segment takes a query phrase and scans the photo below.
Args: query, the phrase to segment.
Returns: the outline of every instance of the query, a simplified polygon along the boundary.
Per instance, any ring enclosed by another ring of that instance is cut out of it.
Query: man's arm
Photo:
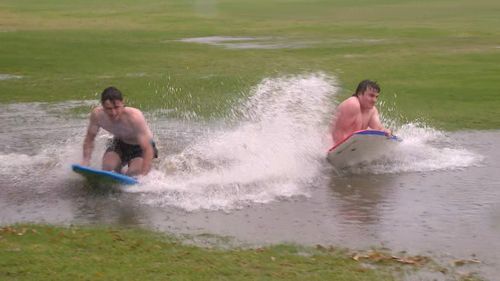
[[[361,120],[358,120],[361,116],[359,104],[352,102],[348,102],[340,105],[337,110],[336,120],[335,120],[332,134],[334,143],[335,144],[345,139],[347,136],[355,131],[360,129],[359,126],[361,126]]]
[[[143,159],[142,164],[141,174],[144,175],[148,174],[151,169],[152,160],[154,156],[154,152],[152,144],[151,133],[149,127],[143,114],[138,110],[133,116],[134,124],[137,135],[138,142],[143,152],[142,159]]]
[[[391,136],[392,134],[391,130],[384,128],[380,120],[379,114],[377,108],[374,108],[374,112],[370,119],[368,126],[372,129],[384,131],[388,136]]]
[[[143,152],[142,159],[143,157],[141,173],[143,175],[147,175],[151,169],[152,160],[154,156],[154,153],[152,144],[150,139],[146,138],[141,138],[139,142],[139,144]]]
[[[94,149],[94,141],[97,134],[100,128],[97,121],[97,113],[95,109],[91,114],[89,119],[89,123],[84,141],[83,146],[83,158],[81,164],[85,166],[89,166],[90,165],[90,161],[93,149]]]

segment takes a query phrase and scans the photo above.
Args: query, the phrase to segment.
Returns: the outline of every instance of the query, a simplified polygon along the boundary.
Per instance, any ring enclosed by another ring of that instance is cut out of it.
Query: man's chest
[[[361,114],[360,119],[359,117],[360,126],[361,124],[361,129],[367,129],[370,123],[370,121],[373,115],[373,113],[374,112],[370,111],[369,112]]]
[[[126,121],[117,122],[104,121],[101,125],[102,128],[107,131],[118,137],[125,138],[130,138],[135,136],[135,132],[134,128],[130,123]]]

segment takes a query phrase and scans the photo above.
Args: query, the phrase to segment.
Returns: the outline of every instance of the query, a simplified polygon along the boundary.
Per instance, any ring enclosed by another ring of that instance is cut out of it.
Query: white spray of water
[[[331,143],[328,133],[329,122],[332,116],[337,88],[335,79],[322,74],[265,79],[254,89],[248,101],[233,111],[234,116],[239,116],[240,122],[236,125],[209,132],[180,153],[167,158],[162,163],[160,169],[144,179],[145,183],[129,191],[143,193],[143,203],[162,206],[175,206],[190,211],[200,209],[225,210],[242,207],[252,203],[264,203],[283,198],[301,195],[308,196],[311,185],[325,173],[325,154]],[[463,168],[474,164],[481,158],[477,155],[459,147],[443,133],[431,128],[410,123],[396,128],[396,132],[404,141],[382,160],[350,170],[355,173],[392,173]]]
[[[4,74],[0,73],[0,80],[18,79],[24,78],[22,77],[24,76],[9,74]]]
[[[327,134],[328,126],[324,119],[330,117],[332,108],[330,104],[337,90],[334,80],[321,74],[265,79],[254,89],[251,98],[240,107],[233,111],[234,116],[238,116],[242,119],[238,125],[208,133],[179,154],[165,160],[162,164],[163,168],[172,172],[154,174],[147,183],[136,188],[135,191],[150,193],[144,199],[146,203],[158,205],[173,205],[187,210],[206,209],[226,209],[237,208],[253,202],[265,203],[283,197],[308,194],[304,188],[320,171],[319,166],[328,145]]]
[[[200,209],[225,210],[242,207],[252,203],[264,203],[283,198],[309,194],[310,186],[325,173],[325,154],[331,143],[328,130],[334,107],[333,101],[337,91],[336,80],[322,74],[311,75],[265,79],[254,89],[249,100],[239,107],[233,110],[233,116],[238,116],[240,121],[235,125],[206,133],[180,153],[167,158],[161,164],[161,169],[144,178],[145,183],[129,191],[143,193],[143,203],[164,206],[176,206],[189,211]],[[455,145],[443,133],[428,127],[406,124],[396,129],[396,133],[404,140],[389,156],[365,166],[352,169],[353,173],[391,173],[453,169],[470,166],[478,161],[479,156]]]
[[[67,101],[59,103],[42,103],[38,102],[30,103],[6,104],[0,105],[0,140],[4,146],[0,151],[0,175],[7,177],[13,177],[30,179],[35,179],[40,182],[52,180],[56,178],[62,180],[67,176],[70,169],[70,164],[80,162],[83,137],[86,121],[68,118],[68,114],[72,109],[80,107],[93,107],[97,101]]]
[[[376,160],[368,163],[345,169],[348,173],[357,174],[382,174],[408,172],[424,172],[442,170],[451,170],[465,168],[476,164],[483,160],[482,156],[460,147],[453,139],[447,136],[442,132],[420,124],[414,123],[408,123],[397,129],[395,133],[402,141],[398,143],[388,150]]]
[[[446,169],[456,169],[470,166],[481,161],[483,157],[455,144],[454,140],[445,135],[444,133],[428,127],[420,127],[411,123],[403,126],[397,131],[404,141],[400,143],[393,155],[394,158],[389,169],[385,168],[385,172],[397,172],[420,171],[418,172]]]

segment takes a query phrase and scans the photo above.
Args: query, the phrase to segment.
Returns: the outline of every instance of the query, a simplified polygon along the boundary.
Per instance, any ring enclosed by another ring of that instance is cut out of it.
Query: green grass
[[[158,234],[135,229],[124,229],[77,227],[65,228],[49,226],[20,225],[0,228],[0,280],[7,280],[341,280],[345,281],[376,280],[393,280],[387,265],[368,268],[350,258],[345,252],[328,249],[316,249],[285,245],[274,246],[265,248],[221,250],[216,248],[206,248],[184,245],[173,239]]]
[[[106,86],[115,85],[123,91],[131,104],[149,110],[160,108],[176,108],[180,111],[194,111],[201,116],[212,117],[228,110],[236,100],[249,94],[249,89],[265,77],[313,72],[322,72],[338,77],[343,89],[340,98],[346,97],[363,78],[376,79],[382,86],[381,99],[395,106],[398,115],[402,115],[408,120],[420,119],[433,126],[447,130],[470,129],[500,129],[500,18],[500,2],[494,0],[424,1],[385,0],[375,1],[317,0],[273,0],[205,1],[197,0],[97,1],[63,1],[5,0],[0,3],[0,74],[23,75],[22,79],[0,80],[0,102],[57,101],[80,99],[94,99]],[[317,42],[305,48],[265,49],[226,49],[221,47],[178,42],[179,38],[217,36],[277,37],[290,42]],[[379,41],[362,41],[358,39],[370,39]]]

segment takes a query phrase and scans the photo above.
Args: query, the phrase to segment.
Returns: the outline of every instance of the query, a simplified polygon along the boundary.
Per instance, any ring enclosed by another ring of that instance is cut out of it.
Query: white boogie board
[[[328,152],[327,159],[336,168],[341,169],[349,166],[353,166],[365,162],[370,162],[376,160],[380,157],[385,154],[401,140],[395,136],[387,136],[385,132],[377,130],[361,130],[353,133],[342,141],[332,147]]]

